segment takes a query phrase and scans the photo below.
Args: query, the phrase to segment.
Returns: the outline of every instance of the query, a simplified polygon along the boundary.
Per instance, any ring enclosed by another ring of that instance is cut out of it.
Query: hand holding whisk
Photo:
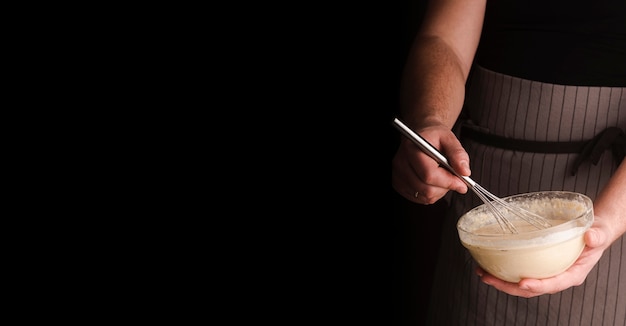
[[[443,167],[465,182],[470,189],[483,201],[494,216],[504,232],[514,233],[518,233],[516,228],[507,217],[510,213],[520,218],[539,229],[547,228],[552,225],[544,218],[534,213],[512,205],[494,195],[467,176],[463,176],[456,172],[449,164],[447,159],[433,146],[417,133],[413,131],[395,117],[394,122],[395,127],[411,140],[425,153],[432,158]]]

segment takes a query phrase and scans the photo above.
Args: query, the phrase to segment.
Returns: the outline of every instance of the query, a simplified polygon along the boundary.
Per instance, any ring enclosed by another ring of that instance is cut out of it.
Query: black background
[[[315,229],[315,248],[325,246],[327,250],[320,258],[324,264],[309,264],[306,270],[312,275],[298,283],[308,286],[299,291],[307,297],[309,293],[318,293],[311,306],[313,312],[302,318],[310,319],[324,310],[332,316],[335,325],[423,325],[425,320],[439,238],[443,201],[427,206],[415,204],[399,196],[391,187],[391,162],[401,136],[392,124],[393,117],[397,115],[400,79],[410,44],[421,22],[426,0],[394,0],[389,2],[371,3],[359,2],[344,11],[326,13],[332,27],[324,32],[320,47],[309,46],[313,59],[299,65],[308,67],[313,82],[305,101],[300,96],[297,104],[313,104],[299,122],[304,126],[317,112],[321,118],[305,130],[312,133],[298,133],[298,141],[311,135],[312,139],[303,158],[292,163],[312,162],[307,172],[308,182],[320,185],[312,191],[309,198],[301,198],[301,181],[296,182],[289,195],[297,195],[296,205],[303,206],[312,217],[293,216],[305,220],[305,228]],[[328,21],[318,21],[314,28],[322,28]],[[338,137],[328,137],[335,129]],[[328,95],[319,98],[318,91]],[[307,259],[314,254],[303,255]]]
[[[438,245],[440,228],[444,205],[442,201],[430,206],[415,204],[406,200],[390,189],[389,198],[393,213],[393,221],[391,237],[393,245],[392,308],[392,325],[422,325],[426,321],[427,309]],[[422,19],[425,7],[425,1],[406,1],[399,6],[401,24],[399,28],[402,36],[398,43],[396,65],[396,84],[389,89],[389,100],[393,108],[388,119],[390,121],[397,112],[398,107],[397,100],[400,76],[411,42]],[[389,145],[389,162],[393,156],[397,147],[400,136],[396,130],[390,126]]]

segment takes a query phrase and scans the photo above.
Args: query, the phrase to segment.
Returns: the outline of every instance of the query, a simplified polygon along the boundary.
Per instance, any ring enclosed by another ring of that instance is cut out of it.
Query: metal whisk
[[[393,122],[397,129],[414,142],[421,150],[432,158],[443,167],[465,182],[470,189],[484,202],[504,232],[515,233],[519,232],[506,216],[508,212],[524,220],[538,229],[542,229],[552,226],[546,219],[534,213],[510,204],[491,193],[467,176],[463,176],[456,172],[449,164],[446,158],[433,146],[417,133],[413,131],[398,119],[396,117]]]

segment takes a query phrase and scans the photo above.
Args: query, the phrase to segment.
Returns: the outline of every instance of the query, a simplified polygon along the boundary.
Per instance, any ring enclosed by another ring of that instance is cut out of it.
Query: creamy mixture
[[[549,229],[540,231],[529,223],[511,216],[508,217],[520,233],[516,235],[505,234],[489,211],[480,210],[468,212],[458,224],[466,230],[471,230],[471,234],[464,234],[460,231],[461,242],[469,251],[478,264],[488,272],[504,280],[511,282],[519,282],[521,278],[546,278],[561,273],[571,266],[581,253],[584,247],[583,234],[592,221],[593,212],[580,201],[550,198],[517,203],[524,208],[547,218],[552,225]],[[584,219],[578,224],[567,227],[562,224],[586,213],[591,215],[589,219]]]
[[[466,246],[476,261],[480,266],[491,274],[495,275],[504,280],[511,282],[518,282],[523,278],[534,278],[538,279],[550,277],[565,271],[575,261],[582,251],[584,247],[583,234],[566,241],[557,243],[519,249],[513,248],[506,250],[497,250],[466,245]]]

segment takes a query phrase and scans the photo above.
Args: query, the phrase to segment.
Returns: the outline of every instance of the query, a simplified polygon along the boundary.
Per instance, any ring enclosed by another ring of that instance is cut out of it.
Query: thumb
[[[458,173],[463,176],[469,176],[471,173],[469,162],[470,161],[469,156],[459,141],[453,133],[449,133],[440,139],[442,152],[446,156],[451,167]]]
[[[471,175],[471,172],[469,164],[469,157],[465,150],[459,145],[452,150],[448,150],[446,156],[448,157],[448,161],[451,167],[459,174],[463,176],[467,176]],[[460,193],[466,193],[468,189],[464,181],[458,178],[455,178],[455,185],[450,188]]]
[[[471,175],[471,172],[469,162],[469,156],[465,150],[459,145],[453,149],[447,151],[447,155],[449,162],[453,169],[463,176],[467,176]]]
[[[594,248],[603,246],[607,241],[608,239],[608,235],[603,232],[601,228],[593,227],[588,230],[587,231],[584,236],[585,244],[589,247]]]

